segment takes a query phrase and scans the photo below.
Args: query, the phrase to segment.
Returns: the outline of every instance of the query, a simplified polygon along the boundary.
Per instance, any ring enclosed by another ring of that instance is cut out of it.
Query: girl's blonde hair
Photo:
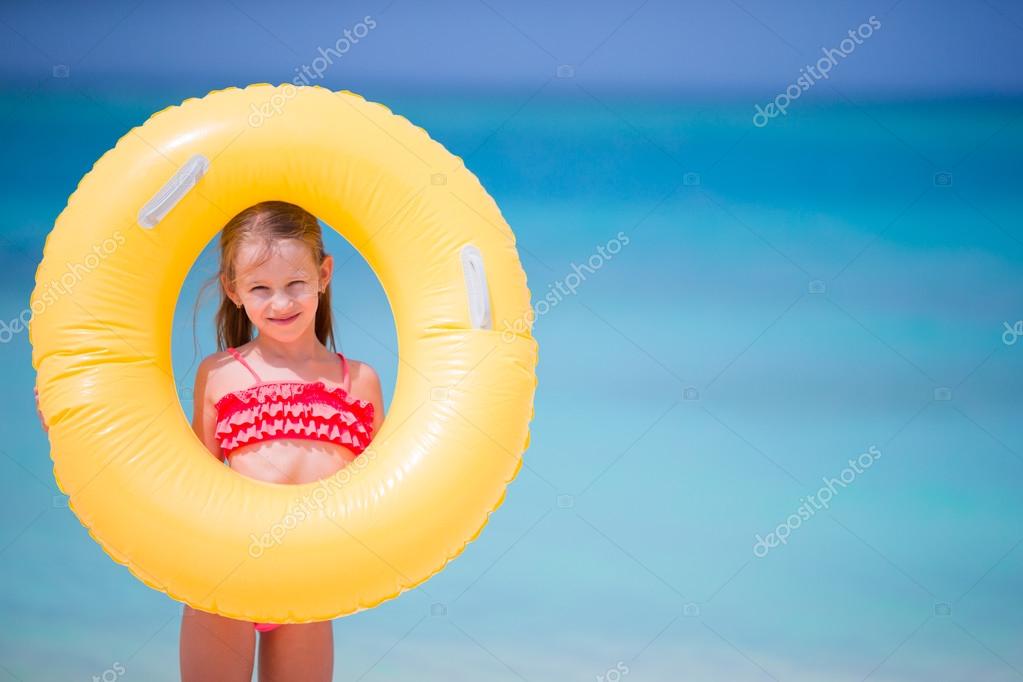
[[[234,303],[224,290],[220,275],[232,282],[236,280],[235,262],[240,245],[251,241],[262,242],[263,248],[258,264],[266,261],[272,254],[273,245],[280,240],[293,239],[303,241],[309,248],[318,268],[327,255],[324,250],[321,228],[315,216],[297,205],[282,201],[265,201],[249,207],[234,216],[223,228],[220,237],[220,268],[217,276],[221,297],[220,305],[215,318],[218,351],[245,344],[253,339],[253,327],[245,311]],[[336,352],[331,307],[331,291],[329,283],[319,298],[315,321],[315,334],[320,342]]]

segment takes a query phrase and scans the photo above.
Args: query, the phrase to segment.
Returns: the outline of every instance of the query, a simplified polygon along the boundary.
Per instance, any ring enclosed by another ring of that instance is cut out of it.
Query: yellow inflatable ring
[[[477,537],[520,468],[533,409],[537,347],[532,335],[530,295],[511,231],[494,202],[463,162],[409,121],[349,91],[263,84],[217,91],[163,110],[121,138],[85,175],[46,240],[31,301],[30,339],[42,413],[48,424],[54,475],[76,516],[108,554],[148,585],[198,609],[244,620],[285,624],[325,620],[368,609],[429,579]],[[171,363],[171,330],[176,302],[190,267],[228,218],[248,206],[270,198],[297,203],[351,241],[380,280],[394,314],[400,357],[395,392],[383,426],[366,452],[333,477],[301,486],[269,483],[238,475],[212,457],[193,432],[180,403]]]

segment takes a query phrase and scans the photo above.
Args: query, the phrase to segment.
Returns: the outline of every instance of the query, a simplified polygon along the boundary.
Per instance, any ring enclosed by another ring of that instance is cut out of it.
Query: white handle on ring
[[[469,304],[469,314],[473,328],[481,328],[492,329],[489,294],[484,266],[481,253],[476,246],[469,244],[462,248],[460,254]]]
[[[141,227],[149,229],[155,227],[191,189],[195,186],[201,177],[208,171],[210,162],[203,154],[198,154],[191,157],[157,192],[140,210],[138,216],[138,222]]]

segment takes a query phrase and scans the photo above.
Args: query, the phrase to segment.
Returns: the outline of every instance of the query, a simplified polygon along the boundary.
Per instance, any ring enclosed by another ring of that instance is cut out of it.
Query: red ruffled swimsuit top
[[[367,401],[352,398],[343,387],[328,387],[322,382],[280,381],[264,382],[233,347],[227,351],[246,367],[258,383],[251,387],[226,394],[215,405],[218,417],[215,435],[226,457],[244,445],[265,441],[289,438],[325,441],[345,446],[358,456],[372,440],[373,404]],[[344,356],[338,353],[342,363],[344,385],[348,385],[348,368]]]

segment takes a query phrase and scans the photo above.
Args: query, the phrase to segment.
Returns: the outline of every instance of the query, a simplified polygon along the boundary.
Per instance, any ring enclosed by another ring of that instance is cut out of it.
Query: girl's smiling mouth
[[[296,313],[290,317],[282,318],[269,318],[270,322],[280,325],[285,325],[289,324],[295,320],[301,313]]]

